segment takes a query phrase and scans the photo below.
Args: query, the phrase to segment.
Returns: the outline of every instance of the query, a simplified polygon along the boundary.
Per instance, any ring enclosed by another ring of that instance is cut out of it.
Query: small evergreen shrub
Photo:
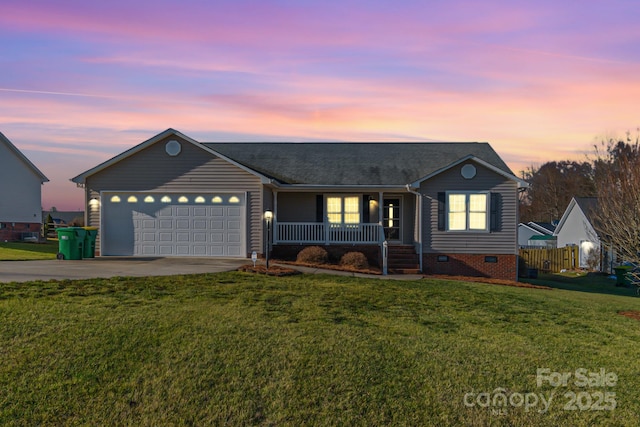
[[[327,263],[328,259],[328,254],[326,250],[321,247],[317,246],[311,246],[303,249],[298,253],[296,261],[300,262],[314,264],[322,264]]]
[[[366,257],[363,253],[359,252],[348,252],[342,256],[340,261],[340,265],[345,266],[351,267],[359,269],[365,269],[369,267],[368,261]]]

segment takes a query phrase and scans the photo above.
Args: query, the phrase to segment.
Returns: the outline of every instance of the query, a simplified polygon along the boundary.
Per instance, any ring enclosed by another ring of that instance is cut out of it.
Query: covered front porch
[[[414,234],[416,217],[415,213],[416,209],[415,196],[409,193],[393,192],[329,192],[325,193],[305,191],[306,192],[273,191],[273,211],[271,241],[273,245],[284,244],[316,244],[320,245],[343,244],[365,245],[380,244],[384,241],[401,244],[413,244],[416,240]]]

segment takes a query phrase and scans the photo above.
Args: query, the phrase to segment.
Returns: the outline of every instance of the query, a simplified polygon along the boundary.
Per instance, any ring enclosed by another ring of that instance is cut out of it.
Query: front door
[[[394,198],[385,198],[383,201],[383,225],[386,241],[394,241],[398,242],[401,241],[401,198],[398,197]]]

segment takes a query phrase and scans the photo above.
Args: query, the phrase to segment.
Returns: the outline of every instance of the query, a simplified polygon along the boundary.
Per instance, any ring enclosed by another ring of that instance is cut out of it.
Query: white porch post
[[[330,234],[328,218],[327,209],[327,202],[324,193],[322,199],[323,207],[322,211],[323,215],[323,222],[324,238],[324,242],[327,246],[329,244]]]
[[[277,224],[278,212],[278,194],[277,190],[273,190],[273,241],[274,243],[278,242],[279,238],[278,228]]]
[[[423,272],[423,249],[422,236],[423,218],[422,220],[423,214],[423,204],[422,195],[416,195],[417,211],[417,221],[418,239],[417,239],[419,247],[418,255],[419,257],[419,263],[420,271]]]
[[[413,194],[416,196],[416,200],[415,215],[417,218],[414,228],[417,229],[417,239],[414,232],[414,242],[417,240],[418,244],[419,267],[421,272],[423,271],[423,246],[422,242],[423,214],[423,197],[421,192],[412,190],[409,184],[407,184],[406,188],[408,192]]]
[[[384,235],[384,223],[383,216],[384,212],[383,201],[383,192],[379,192],[378,197],[379,202],[378,203],[379,208],[378,211],[378,223],[380,227],[379,231],[380,235],[381,244],[381,251],[383,266],[383,275],[388,275],[388,243]]]
[[[383,215],[384,211],[383,202],[383,192],[379,192],[378,197],[378,224],[380,225],[381,229],[382,236],[380,237],[384,242],[384,227],[383,220],[384,216]]]

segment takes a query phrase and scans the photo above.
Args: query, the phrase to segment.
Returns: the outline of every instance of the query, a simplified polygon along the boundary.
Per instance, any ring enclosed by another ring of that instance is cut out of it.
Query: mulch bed
[[[525,288],[552,290],[551,287],[536,285],[520,282],[507,280],[478,277],[462,276],[436,275],[426,275],[422,278],[433,278],[447,280],[473,282]],[[259,264],[254,267],[251,263],[238,267],[238,271],[281,277],[302,274],[300,271],[294,269],[276,265],[271,265],[267,271],[265,264]],[[295,266],[295,265],[314,268],[318,268],[342,271],[347,271],[360,273],[381,275],[381,270],[372,268],[366,269],[358,269],[332,264],[315,264],[278,260],[277,262]],[[637,315],[640,316],[640,311]]]
[[[617,313],[619,314],[626,317],[628,317],[640,321],[640,311],[621,311]]]
[[[247,264],[239,267],[238,270],[239,271],[260,274],[265,274],[267,275],[280,277],[285,276],[290,276],[294,275],[301,274],[301,272],[297,270],[280,266],[270,266],[268,270],[265,265],[260,264],[255,266],[251,264]]]
[[[552,290],[552,288],[547,286],[543,286],[520,282],[501,279],[496,279],[479,277],[459,276],[437,275],[427,275],[423,278],[436,278],[446,280],[452,280],[461,281],[482,283],[516,287],[537,289]]]
[[[276,262],[289,265],[306,267],[324,269],[338,271],[344,271],[357,273],[370,274],[380,275],[382,274],[381,270],[373,267],[370,267],[366,269],[359,269],[352,267],[334,264],[317,264],[307,263],[295,261],[277,260]]]

